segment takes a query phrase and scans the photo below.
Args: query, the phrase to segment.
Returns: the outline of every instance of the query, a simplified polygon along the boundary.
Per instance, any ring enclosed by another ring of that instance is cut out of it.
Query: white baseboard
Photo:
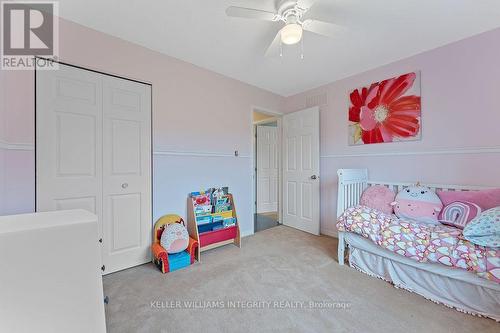
[[[241,230],[240,233],[241,233],[240,235],[241,237],[245,237],[254,235],[254,231],[252,230]]]
[[[321,228],[320,234],[323,235],[331,237],[338,238],[338,233],[336,229],[334,228]],[[244,230],[241,231],[241,235],[242,239],[244,237],[251,236],[255,234],[254,231],[250,230],[248,230],[242,231]]]
[[[329,228],[322,227],[319,234],[336,238],[338,238],[338,232],[335,227]]]

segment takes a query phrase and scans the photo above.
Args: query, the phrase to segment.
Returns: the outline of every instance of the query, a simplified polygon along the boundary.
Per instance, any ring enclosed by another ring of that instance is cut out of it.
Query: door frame
[[[155,237],[154,232],[154,224],[153,215],[154,209],[153,205],[154,201],[154,153],[153,155],[154,147],[154,125],[153,98],[153,83],[143,80],[109,72],[95,68],[88,67],[83,65],[78,65],[60,60],[54,60],[35,55],[35,59],[40,59],[53,62],[78,69],[87,71],[133,82],[150,86],[150,121],[151,135],[150,156],[151,194],[151,206],[150,223],[151,229],[150,236],[152,241]],[[37,134],[36,136],[37,121],[37,61],[35,61],[35,66],[33,70],[34,74],[34,120],[33,124],[34,128],[34,160],[35,164],[34,205],[34,210],[36,213],[38,209],[37,204],[37,197],[38,193],[37,184]],[[103,271],[103,276],[110,273]],[[98,237],[102,237],[101,233]]]
[[[251,201],[253,224],[253,231],[255,234],[255,215],[257,211],[257,159],[256,161],[257,147],[256,136],[257,134],[256,129],[257,125],[273,122],[277,121],[278,141],[277,147],[278,157],[278,216],[279,224],[282,224],[282,214],[283,210],[282,197],[283,184],[282,181],[283,177],[282,158],[282,136],[283,132],[282,127],[282,118],[284,113],[279,112],[256,106],[251,106],[250,119],[252,128],[251,139],[251,157],[252,161],[251,165],[252,183],[252,192]],[[272,118],[267,119],[255,122],[253,120],[253,111],[271,116]]]

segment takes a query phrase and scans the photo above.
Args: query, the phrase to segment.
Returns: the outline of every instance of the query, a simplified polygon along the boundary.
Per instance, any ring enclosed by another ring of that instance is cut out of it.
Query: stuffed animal
[[[395,201],[390,204],[394,207],[395,214],[400,218],[435,225],[439,224],[438,219],[438,215],[443,207],[443,205],[437,194],[426,187],[421,186],[417,184],[416,186],[411,186],[402,190],[395,196]]]
[[[182,219],[178,222],[168,224],[163,231],[161,236],[160,243],[167,253],[171,254],[178,253],[184,251],[188,247],[189,243],[189,236],[183,220]]]

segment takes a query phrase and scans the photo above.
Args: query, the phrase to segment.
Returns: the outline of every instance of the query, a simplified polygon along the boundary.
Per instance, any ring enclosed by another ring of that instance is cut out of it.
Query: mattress
[[[491,318],[500,322],[500,285],[480,277],[473,273],[463,270],[449,268],[440,264],[416,261],[381,248],[362,236],[347,232],[345,232],[345,240],[349,247],[349,262],[351,266],[369,275],[377,277],[392,283],[396,286],[416,293],[432,301],[443,304],[463,312]]]
[[[477,245],[463,239],[461,230],[456,228],[442,225],[431,225],[408,221],[381,212],[365,206],[357,206],[348,209],[338,218],[337,227],[339,231],[352,232],[360,235],[377,245],[398,255],[423,263],[434,263],[441,266],[454,268],[460,271],[472,272],[481,278],[500,284],[500,248],[490,248]]]

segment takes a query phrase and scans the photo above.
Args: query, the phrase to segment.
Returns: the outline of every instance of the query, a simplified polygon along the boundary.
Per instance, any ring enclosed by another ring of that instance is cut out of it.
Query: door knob
[[[318,177],[316,175],[312,175],[310,178],[313,180],[317,179]]]
[[[128,187],[128,183],[124,183],[120,186],[124,189],[126,189]]]

